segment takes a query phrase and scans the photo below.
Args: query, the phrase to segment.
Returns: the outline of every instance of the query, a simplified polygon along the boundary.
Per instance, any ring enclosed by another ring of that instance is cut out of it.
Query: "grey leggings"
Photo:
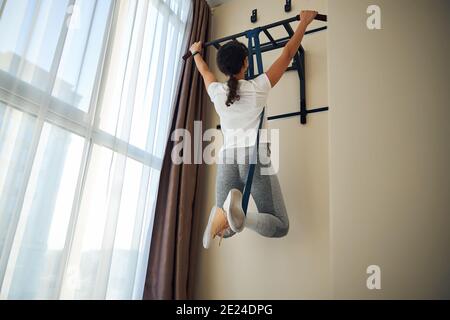
[[[261,144],[259,155],[264,155],[264,160],[261,164],[261,157],[259,156],[255,171],[251,190],[251,194],[257,206],[258,212],[247,212],[247,216],[245,226],[266,237],[283,237],[288,233],[289,223],[284,201],[279,182],[276,174],[266,175],[261,173],[261,168],[267,168],[271,166],[270,157],[270,147],[266,144]],[[218,164],[216,180],[216,206],[222,207],[227,197],[230,190],[234,188],[243,192],[248,172],[251,148],[237,148],[236,151],[244,152],[245,156],[245,164],[230,163],[230,155],[226,163]],[[219,156],[223,163],[227,157],[223,153]],[[226,238],[235,234],[230,230],[225,235]],[[231,160],[236,160],[235,156]]]

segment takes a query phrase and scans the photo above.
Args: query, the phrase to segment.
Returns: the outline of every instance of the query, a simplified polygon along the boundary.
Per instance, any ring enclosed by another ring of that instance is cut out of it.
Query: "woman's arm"
[[[199,52],[199,54],[195,54],[194,59],[195,62],[198,70],[203,78],[206,89],[208,89],[209,85],[213,82],[216,82],[216,79],[213,73],[210,71],[208,66],[201,55],[202,46],[202,42],[197,42],[192,45],[190,49],[191,53]]]
[[[302,11],[300,14],[300,22],[294,34],[284,48],[281,54],[277,60],[271,66],[266,73],[267,77],[268,77],[272,87],[276,85],[286,71],[295,55],[298,51],[307,27],[314,19],[318,13],[315,11]]]

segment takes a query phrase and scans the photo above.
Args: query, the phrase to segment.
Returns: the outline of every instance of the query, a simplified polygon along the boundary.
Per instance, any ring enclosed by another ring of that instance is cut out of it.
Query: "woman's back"
[[[270,82],[266,74],[264,73],[254,79],[249,81],[245,80],[239,80],[238,91],[239,99],[229,106],[226,105],[228,91],[228,87],[226,83],[212,82],[208,88],[208,93],[220,118],[221,126],[224,137],[224,148],[232,148],[249,146],[253,145],[259,125],[260,116],[264,107],[266,107],[268,94],[271,88]],[[260,142],[266,142],[264,139]]]

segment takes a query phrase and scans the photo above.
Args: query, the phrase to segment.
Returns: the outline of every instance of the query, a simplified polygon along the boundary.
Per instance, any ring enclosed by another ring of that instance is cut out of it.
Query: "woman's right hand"
[[[190,49],[191,53],[197,52],[201,52],[202,48],[202,42],[200,41],[198,42],[196,42],[191,45]]]
[[[302,10],[300,14],[300,21],[308,25],[314,20],[318,13],[317,11],[303,10]]]

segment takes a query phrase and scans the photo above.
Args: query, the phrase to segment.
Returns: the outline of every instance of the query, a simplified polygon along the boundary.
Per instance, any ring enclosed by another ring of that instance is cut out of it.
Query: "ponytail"
[[[240,101],[240,97],[237,93],[238,86],[238,82],[237,78],[233,75],[231,75],[228,80],[227,83],[229,90],[228,92],[226,104],[228,107],[236,101]]]

